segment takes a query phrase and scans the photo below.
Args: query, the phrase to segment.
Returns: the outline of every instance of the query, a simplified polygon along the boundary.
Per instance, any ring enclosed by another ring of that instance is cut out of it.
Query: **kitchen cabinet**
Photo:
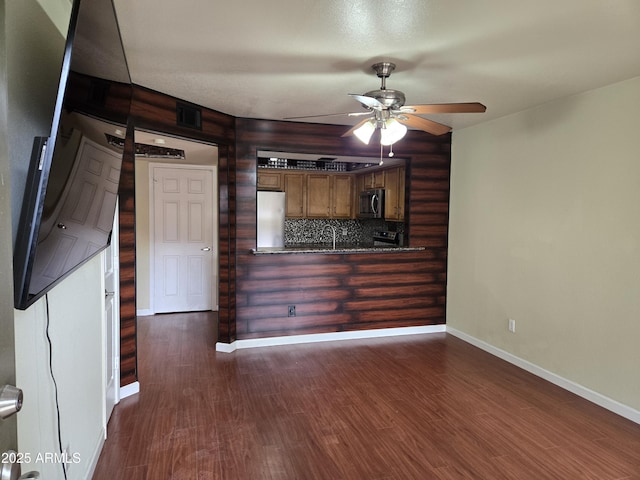
[[[305,218],[306,216],[305,188],[306,184],[306,178],[305,174],[299,173],[285,173],[282,180],[285,193],[286,193],[285,216],[288,218]]]
[[[353,175],[345,174],[327,174],[299,172],[288,172],[282,174],[282,188],[286,195],[285,217],[290,218],[340,218],[345,219],[354,218],[353,203],[354,181]],[[273,181],[267,185],[276,185]]]
[[[307,174],[307,218],[331,218],[331,194],[330,190],[331,178],[328,174]]]
[[[307,218],[352,218],[353,210],[353,178],[351,175],[329,174],[307,174],[307,197],[306,208]]]
[[[405,189],[405,167],[395,167],[385,171],[385,209],[384,216],[385,220],[398,221],[404,221]]]
[[[385,186],[385,177],[384,170],[374,170],[374,171],[365,173],[358,176],[358,192],[364,191],[369,189],[384,188]]]
[[[282,182],[282,176],[281,172],[265,171],[258,171],[257,178],[257,189],[261,190],[282,191],[283,187]]]
[[[333,181],[332,198],[333,218],[339,218],[346,219],[353,218],[354,213],[353,202],[354,197],[353,192],[354,179],[352,175],[333,175]]]

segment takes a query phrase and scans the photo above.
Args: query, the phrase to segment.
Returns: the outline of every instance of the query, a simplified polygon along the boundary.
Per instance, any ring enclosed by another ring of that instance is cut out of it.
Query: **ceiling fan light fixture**
[[[405,136],[407,131],[407,127],[399,122],[395,119],[392,118],[385,121],[381,130],[381,138],[380,143],[385,146],[392,145],[401,139]]]
[[[353,131],[353,134],[361,141],[365,144],[369,144],[369,142],[376,128],[376,124],[374,120],[369,120],[361,125],[360,127]]]

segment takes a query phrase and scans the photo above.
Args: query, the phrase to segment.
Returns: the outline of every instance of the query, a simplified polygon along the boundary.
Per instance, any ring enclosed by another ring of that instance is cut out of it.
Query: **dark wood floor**
[[[227,354],[215,352],[214,317],[210,314],[178,314],[139,318],[139,378],[142,392],[119,402],[109,423],[108,437],[93,479],[306,479],[633,479],[640,480],[640,426],[598,407],[446,334],[440,334],[253,349]]]

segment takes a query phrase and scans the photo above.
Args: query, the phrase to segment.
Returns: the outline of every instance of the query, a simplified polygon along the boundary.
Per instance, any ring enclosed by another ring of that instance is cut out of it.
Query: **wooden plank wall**
[[[364,147],[354,138],[342,138],[345,127],[287,122],[237,119],[236,193],[237,197],[236,318],[237,339],[244,339],[270,336],[440,324],[445,323],[447,242],[450,159],[450,135],[437,137],[411,130],[395,147],[396,157],[408,159],[406,205],[409,246],[426,246],[425,251],[384,254],[323,255],[319,254],[275,255],[256,256],[249,252],[256,244],[256,157],[257,149],[330,154],[379,156],[379,146]],[[296,317],[287,317],[288,305],[296,305]]]
[[[426,246],[426,251],[388,254],[258,256],[249,253],[256,243],[256,151],[260,149],[294,151],[311,153],[376,156],[380,151],[374,146],[364,147],[353,138],[341,138],[346,128],[339,126],[243,119],[202,108],[202,130],[177,127],[176,122],[176,98],[134,85],[123,173],[120,213],[121,225],[121,353],[123,361],[121,386],[137,381],[136,361],[135,276],[135,197],[133,137],[134,127],[217,144],[219,149],[219,318],[218,341],[228,343],[238,339],[290,334],[330,332],[362,329],[441,324],[445,323],[446,266],[450,157],[450,135],[436,137],[412,130],[396,147],[396,156],[409,159],[406,181],[409,191],[406,197],[407,237],[411,246]],[[297,317],[287,317],[287,305],[296,305]]]
[[[235,118],[206,108],[202,110],[202,129],[179,127],[176,122],[176,104],[179,99],[134,85],[119,195],[120,199],[120,248],[121,328],[121,386],[137,381],[136,314],[135,279],[135,170],[133,137],[135,128],[164,133],[188,139],[217,144],[219,149],[218,185],[220,210],[219,223],[220,294],[219,299],[219,338],[224,342],[235,336],[233,274],[235,252],[234,247],[234,179],[233,170],[235,151]]]

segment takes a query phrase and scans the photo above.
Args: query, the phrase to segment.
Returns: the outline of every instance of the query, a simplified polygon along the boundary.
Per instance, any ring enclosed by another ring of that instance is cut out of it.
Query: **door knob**
[[[205,248],[201,248],[201,251],[211,251],[211,247],[203,247]]]
[[[23,394],[22,390],[11,385],[5,385],[0,388],[0,419],[3,420],[20,411],[22,407],[23,398]]]
[[[2,459],[2,463],[0,463],[0,480],[17,480],[40,479],[40,473],[36,471],[32,471],[22,474],[21,469],[21,463],[25,462],[25,460],[30,460],[29,454],[20,454],[14,451],[10,450],[1,454]]]

